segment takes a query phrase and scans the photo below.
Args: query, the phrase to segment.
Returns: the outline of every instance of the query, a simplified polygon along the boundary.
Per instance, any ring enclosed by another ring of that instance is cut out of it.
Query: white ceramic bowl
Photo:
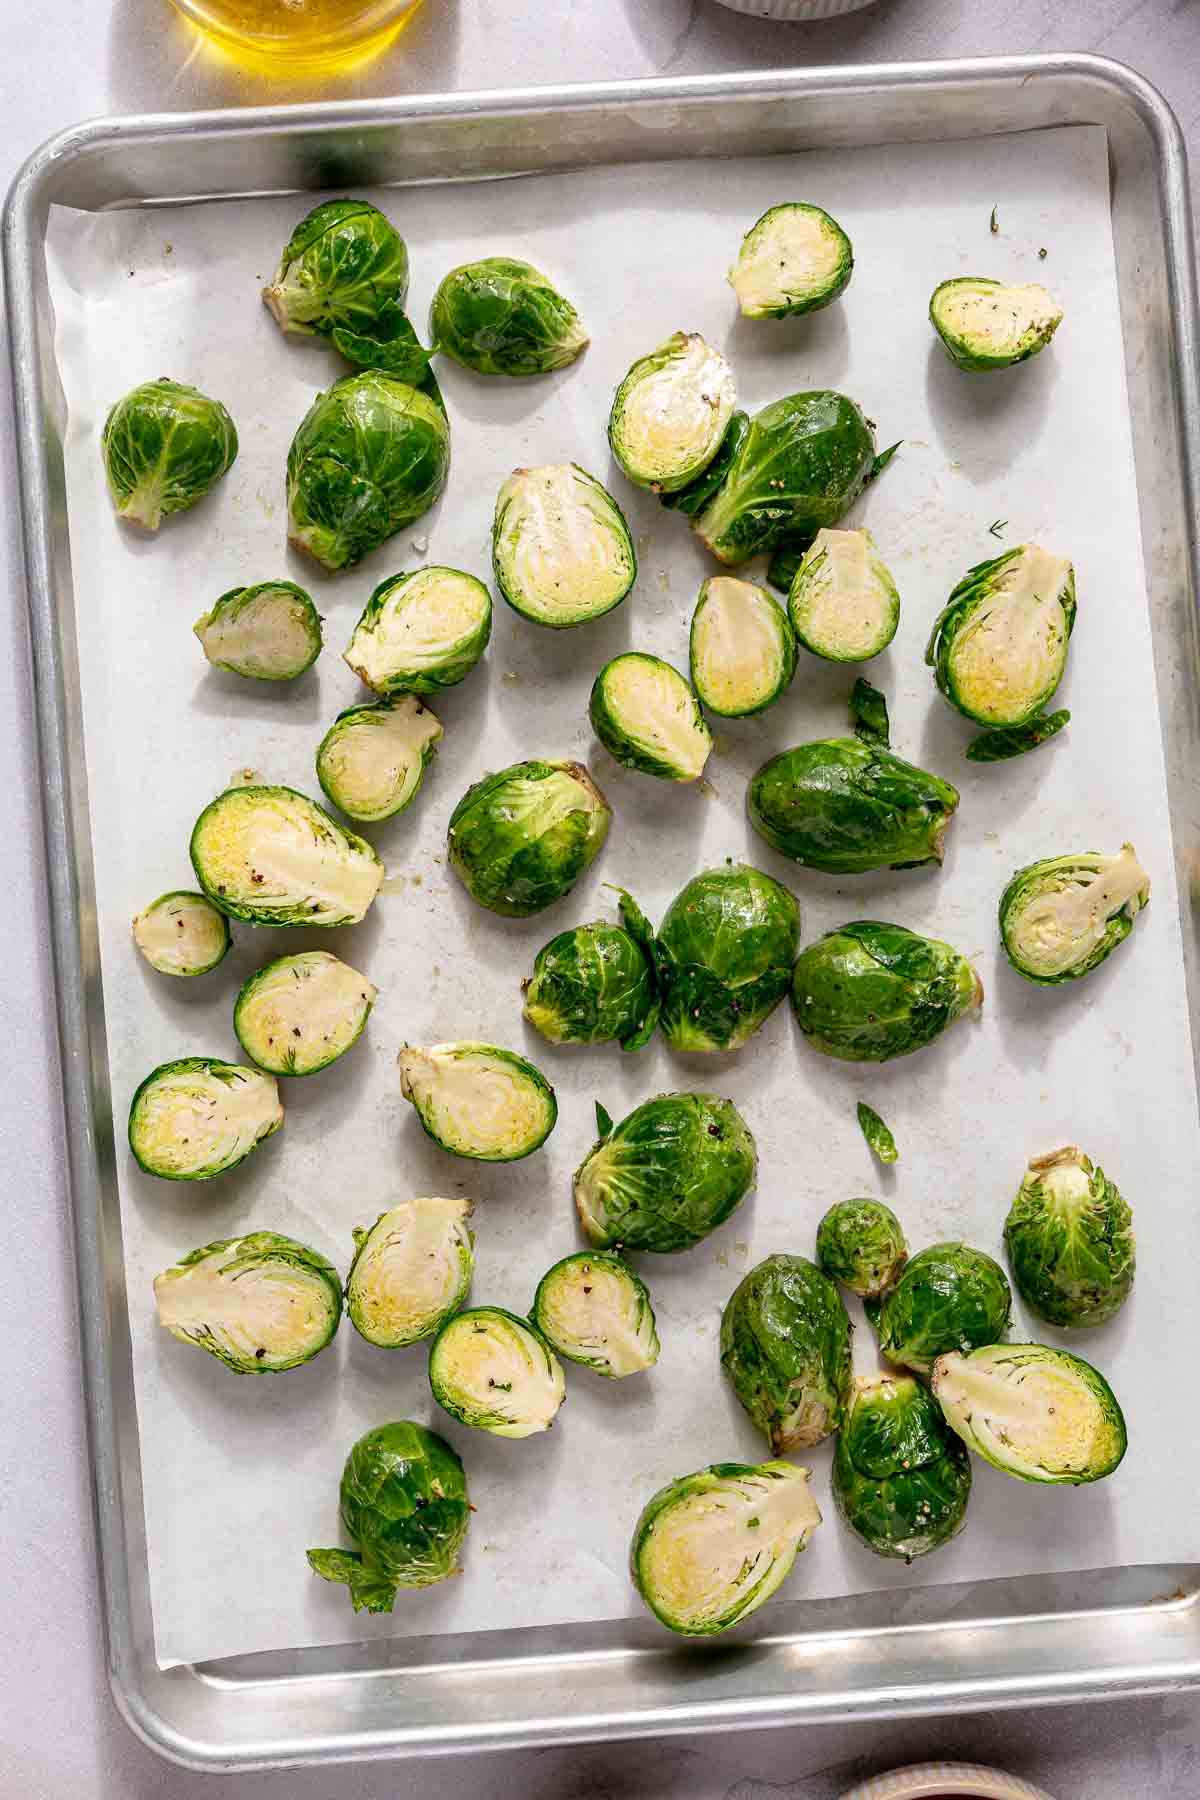
[[[859,10],[874,3],[874,0],[718,0],[728,8],[746,15],[788,22],[807,22],[825,19]]]
[[[877,1776],[847,1792],[840,1800],[935,1800],[957,1800],[969,1796],[974,1800],[1051,1800],[1051,1796],[1021,1779],[994,1769],[960,1763],[942,1762],[914,1766]]]

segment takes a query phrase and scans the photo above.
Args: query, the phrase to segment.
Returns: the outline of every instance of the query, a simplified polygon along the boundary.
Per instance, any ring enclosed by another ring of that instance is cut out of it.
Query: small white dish
[[[1017,1777],[983,1766],[952,1762],[937,1762],[895,1770],[872,1778],[841,1796],[841,1800],[969,1800],[1037,1800],[1053,1800],[1046,1792]]]

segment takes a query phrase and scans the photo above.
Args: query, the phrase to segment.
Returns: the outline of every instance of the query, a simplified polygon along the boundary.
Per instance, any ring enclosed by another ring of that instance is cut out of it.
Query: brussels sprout
[[[149,1174],[172,1180],[199,1180],[213,1177],[238,1164],[282,1125],[284,1116],[275,1079],[261,1071],[202,1057],[189,1057],[162,1064],[153,1070],[135,1091],[130,1108],[127,1137],[135,1160]]]
[[[442,493],[449,472],[450,442],[447,418],[433,398],[387,373],[373,370],[345,377],[316,397],[293,437],[287,460],[289,541],[331,571],[349,567],[428,510]]]
[[[612,809],[584,766],[574,762],[551,763],[538,760],[515,764],[472,785],[455,807],[448,826],[448,859],[475,901],[508,918],[529,916],[564,898],[597,855],[607,836]]]
[[[1121,1409],[1105,1378],[1088,1363],[1066,1351],[1037,1344],[992,1344],[965,1354],[949,1353],[939,1356],[933,1367],[932,1388],[946,1419],[968,1447],[1004,1473],[1032,1482],[1077,1485],[1105,1478],[1117,1468],[1127,1450],[1127,1430]]]
[[[1046,1321],[1063,1329],[1100,1325],[1114,1316],[1127,1300],[1135,1275],[1135,1246],[1131,1210],[1112,1181],[1078,1147],[1068,1146],[1030,1162],[1005,1223],[1005,1243],[1015,1284],[1023,1300]]]
[[[571,1362],[582,1364],[607,1377],[621,1378],[650,1368],[657,1362],[660,1348],[650,1296],[645,1284],[619,1257],[601,1252],[578,1252],[557,1262],[538,1283],[530,1319],[557,1353]]]
[[[602,616],[622,602],[637,579],[636,555],[628,524],[616,501],[598,481],[575,463],[515,469],[498,492],[492,530],[493,569],[503,599],[521,616],[544,627],[565,628]]]
[[[631,1548],[631,1574],[641,1598],[660,1623],[683,1636],[709,1636],[728,1629],[757,1610],[782,1584],[822,1518],[808,1487],[809,1471],[779,1460],[756,1465],[722,1463],[674,1481],[654,1495],[638,1517]]]
[[[838,393],[822,390],[790,395],[767,406],[753,418],[718,490],[693,520],[693,527],[709,550],[723,563],[736,564],[773,547],[784,535],[814,532],[837,523],[860,493],[871,472],[875,450],[873,431],[856,402]]]
[[[516,1053],[482,1043],[458,1042],[422,1047],[404,1046],[398,1057],[402,1096],[411,1102],[426,1133],[447,1153],[480,1161],[508,1162],[522,1159],[540,1148],[558,1120],[554,1090],[534,1065]]]
[[[642,1049],[657,1028],[659,1005],[653,959],[653,934],[633,899],[622,891],[619,904],[621,927],[599,921],[561,932],[538,951],[532,976],[522,984],[525,1018],[551,1043],[592,1043],[618,1041],[624,1051]]]
[[[757,1031],[788,992],[799,939],[800,913],[795,897],[773,878],[747,865],[727,865],[700,874],[686,884],[664,915],[655,944],[663,1034],[678,1051],[720,1051],[740,1048]]]
[[[238,994],[234,1009],[234,1029],[240,1045],[256,1066],[276,1075],[305,1076],[323,1069],[346,1052],[360,1037],[379,990],[365,977],[330,953],[318,950],[285,955],[271,961],[248,978]]]
[[[1019,727],[1040,714],[1062,681],[1076,612],[1075,579],[1071,562],[1027,543],[971,568],[955,587],[933,627],[925,655],[939,689],[964,716],[986,727]]]
[[[1008,960],[1021,975],[1040,985],[1055,985],[1084,976],[1103,962],[1132,931],[1137,915],[1149,903],[1150,881],[1128,842],[1114,856],[1089,852],[1040,860],[1015,872],[1000,897],[999,914],[1001,937]]]
[[[985,372],[1019,363],[1038,353],[1050,342],[1063,317],[1063,310],[1039,284],[1010,285],[982,277],[958,277],[940,283],[934,290],[929,305],[929,317],[949,357],[963,370]]]
[[[321,788],[331,803],[356,821],[375,822],[392,817],[409,806],[421,786],[426,766],[433,756],[444,731],[433,713],[414,694],[400,693],[382,700],[353,707],[340,712],[316,751],[316,771]]]
[[[589,702],[589,717],[599,740],[621,765],[664,779],[685,782],[697,779],[703,771],[713,744],[696,696],[686,679],[663,659],[647,654],[630,652],[615,657],[606,664],[595,678]]]
[[[795,965],[792,988],[793,1007],[801,1031],[819,1052],[844,1060],[882,1062],[926,1046],[966,1011],[981,1006],[984,993],[977,974],[966,958],[943,941],[924,938],[903,927],[879,921],[854,921],[830,932],[802,951]]]
[[[853,269],[853,250],[847,234],[827,212],[815,205],[792,202],[771,206],[746,233],[728,278],[744,316],[752,319],[779,318],[811,312],[825,307],[838,298],[848,285]]]
[[[724,717],[741,717],[761,712],[783,694],[793,678],[796,662],[795,637],[785,610],[765,588],[732,576],[716,576],[702,583],[690,630],[690,670],[693,684],[705,708]]]
[[[757,1155],[752,1134],[732,1102],[706,1094],[677,1093],[658,1096],[640,1105],[615,1127],[600,1107],[596,1108],[600,1137],[574,1176],[574,1197],[584,1231],[592,1243],[603,1248],[670,1253],[685,1250],[699,1242],[733,1213],[754,1182]]]
[[[833,1204],[823,1216],[817,1228],[816,1247],[818,1263],[830,1278],[838,1280],[858,1296],[875,1298],[887,1292],[897,1280],[908,1258],[908,1244],[897,1216],[884,1203],[863,1197]]]
[[[444,566],[431,566],[387,578],[372,593],[343,656],[348,665],[374,692],[385,696],[398,693],[432,694],[461,682],[477,664],[489,642],[492,625],[492,600],[486,586],[474,576]]]
[[[789,615],[798,641],[814,654],[831,661],[861,662],[880,654],[894,638],[899,623],[900,601],[893,577],[877,553],[869,530],[820,530],[803,555],[789,593]]]
[[[658,493],[681,491],[706,469],[719,450],[735,408],[736,386],[733,372],[725,357],[699,335],[676,332],[655,350],[635,361],[616,391],[608,423],[608,437],[615,458],[630,482]]]
[[[171,891],[160,896],[133,919],[132,928],[135,944],[147,962],[158,972],[183,977],[199,976],[221,963],[231,945],[231,936],[227,919],[203,894],[187,891]]]
[[[854,737],[812,741],[772,757],[753,776],[747,795],[750,822],[770,846],[804,866],[834,873],[856,873],[883,867],[908,868],[942,860],[944,837],[960,797],[953,785],[901,759],[883,747]]]
[[[508,1438],[522,1438],[550,1429],[565,1397],[565,1377],[560,1363],[536,1326],[499,1307],[476,1307],[458,1313],[442,1326],[430,1351],[428,1374],[435,1401],[462,1424]]]
[[[861,676],[856,679],[849,701],[849,711],[855,735],[867,746],[888,748],[890,744],[890,724],[886,697],[868,681]]]
[[[473,372],[490,376],[527,377],[554,371],[573,362],[590,341],[575,309],[541,272],[524,261],[493,256],[456,268],[443,278],[435,294],[430,313],[430,330],[436,348]]]
[[[324,1579],[347,1584],[355,1612],[391,1613],[398,1588],[424,1588],[459,1572],[457,1561],[469,1524],[471,1510],[463,1466],[456,1452],[438,1435],[411,1421],[398,1421],[371,1430],[356,1441],[346,1461],[339,1490],[342,1524],[359,1549],[310,1549],[306,1556],[313,1571]]]
[[[153,1280],[158,1321],[179,1340],[209,1352],[237,1373],[280,1372],[310,1361],[333,1339],[340,1321],[343,1297],[338,1271],[320,1253],[290,1238],[270,1231],[258,1231],[242,1237],[219,1240],[195,1250]]]
[[[308,593],[291,582],[280,580],[229,590],[195,624],[194,631],[210,664],[247,678],[274,681],[292,680],[305,672],[317,658],[323,643],[321,620]]]
[[[890,1362],[927,1374],[937,1357],[951,1351],[968,1351],[977,1346],[998,1343],[1010,1326],[1011,1292],[1002,1268],[992,1257],[957,1241],[933,1245],[910,1259],[881,1303],[876,1324],[881,1350]]]
[[[225,407],[193,387],[164,378],[140,384],[110,409],[100,438],[108,485],[118,516],[155,533],[164,516],[186,510],[201,500],[234,463],[238,449],[237,431]]]
[[[670,492],[663,490],[658,493],[659,502],[666,510],[677,510],[690,519],[700,512],[721,486],[750,428],[750,415],[738,409],[732,415],[725,433],[711,462],[682,489]]]
[[[1069,723],[1071,716],[1069,709],[1061,709],[1049,714],[1041,713],[1021,726],[984,732],[970,742],[965,753],[968,760],[987,763],[1010,759],[1033,750],[1056,735]]]
[[[374,850],[366,841],[341,826],[310,798],[286,786],[254,784],[226,790],[205,808],[193,829],[190,845],[191,860],[202,889],[214,905],[229,916],[268,925],[331,926],[360,922],[376,897],[385,872]]]
[[[371,1228],[354,1230],[355,1251],[346,1282],[346,1309],[352,1325],[366,1341],[384,1348],[398,1348],[434,1335],[466,1302],[474,1269],[473,1235],[467,1223],[475,1208],[471,1199],[427,1197],[402,1202],[380,1215]]]
[[[963,1527],[972,1480],[970,1461],[962,1444],[949,1430],[933,1397],[911,1377],[882,1376],[856,1382],[833,1460],[832,1486],[835,1503],[842,1520],[874,1553],[911,1562],[950,1541]]]
[[[882,1164],[892,1164],[896,1162],[899,1154],[893,1134],[879,1114],[863,1101],[857,1104],[857,1118],[860,1128],[869,1147]]]
[[[767,1257],[745,1275],[723,1311],[720,1339],[722,1365],[743,1407],[766,1437],[773,1451],[788,1453],[817,1444],[840,1427],[852,1387],[851,1324],[835,1285],[818,1267],[803,1257],[779,1253]]]

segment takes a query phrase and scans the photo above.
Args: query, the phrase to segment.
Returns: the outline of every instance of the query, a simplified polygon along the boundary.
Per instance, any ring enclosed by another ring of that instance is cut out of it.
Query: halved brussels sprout
[[[875,453],[874,432],[856,402],[834,391],[820,390],[786,396],[755,414],[733,455],[720,486],[693,520],[693,527],[706,547],[724,564],[737,564],[773,547],[782,537],[801,533],[811,537],[818,529],[835,525],[858,497],[872,472]]]
[[[443,735],[442,725],[415,694],[399,693],[386,699],[349,708],[339,714],[317,748],[316,771],[323,792],[343,813],[357,821],[378,822],[405,810],[421,787],[426,765],[432,758]]]
[[[679,672],[657,656],[631,652],[614,657],[598,673],[590,693],[589,716],[597,737],[613,757],[624,766],[664,779],[685,782],[697,779],[703,771],[713,743],[693,689]]]
[[[525,918],[563,898],[590,865],[604,843],[612,816],[609,804],[583,764],[531,761],[515,764],[472,785],[457,804],[449,822],[447,843],[450,863],[476,902],[503,916]]]
[[[493,256],[458,267],[443,278],[435,294],[430,313],[430,330],[435,347],[478,374],[523,377],[552,372],[573,362],[590,341],[574,307],[538,269],[521,260]]]
[[[957,277],[942,282],[934,289],[929,306],[929,317],[948,355],[961,369],[982,372],[1010,366],[1032,357],[1049,343],[1062,320],[1063,310],[1040,284],[1011,285],[981,277]]]
[[[851,1324],[835,1284],[815,1265],[801,1256],[778,1253],[765,1258],[745,1275],[723,1310],[720,1338],[721,1362],[743,1407],[766,1437],[773,1451],[788,1453],[815,1445],[840,1428],[852,1385]]]
[[[402,1202],[380,1215],[371,1228],[354,1230],[355,1251],[346,1282],[346,1309],[353,1327],[370,1343],[387,1348],[402,1347],[433,1335],[464,1305],[469,1294],[474,1266],[473,1235],[468,1224],[475,1202],[464,1198],[426,1197]]]
[[[977,1346],[997,1343],[1007,1331],[1011,1316],[1011,1292],[1003,1270],[993,1258],[960,1242],[944,1242],[923,1250],[907,1262],[896,1282],[883,1299],[875,1323],[882,1352],[890,1362],[927,1374],[936,1359],[950,1351],[967,1351]]]
[[[461,682],[480,660],[492,634],[492,605],[489,591],[479,579],[456,569],[435,565],[387,578],[373,591],[343,657],[351,669],[374,691],[383,696],[399,693],[431,694]]]
[[[671,904],[662,921],[655,944],[663,1036],[678,1050],[707,1052],[740,1049],[788,993],[799,940],[800,912],[794,896],[773,878],[750,866],[730,864],[702,873],[687,883]]]
[[[221,596],[193,627],[209,662],[229,672],[252,679],[279,681],[295,679],[310,667],[321,651],[323,640],[321,619],[309,595],[302,588],[284,579],[233,589]]]
[[[736,406],[736,383],[727,359],[698,334],[677,331],[654,351],[636,360],[617,389],[608,421],[608,438],[615,458],[630,482],[658,493],[678,492],[687,486],[714,460]]]
[[[650,1368],[657,1362],[660,1348],[650,1296],[645,1284],[619,1257],[601,1252],[578,1252],[557,1262],[538,1283],[530,1319],[560,1357],[582,1364],[607,1377],[621,1378]]]
[[[828,1277],[840,1281],[859,1297],[876,1297],[888,1292],[900,1275],[908,1256],[907,1239],[896,1215],[883,1202],[863,1197],[833,1204],[819,1222],[816,1237],[817,1260]]]
[[[942,860],[945,834],[959,802],[959,791],[943,779],[901,759],[882,746],[853,737],[813,741],[779,753],[761,766],[748,785],[747,804],[751,824],[771,847],[807,867],[834,873],[863,872],[883,867],[908,868]]]
[[[433,397],[384,372],[371,370],[343,378],[315,399],[294,435],[287,459],[289,542],[332,571],[351,566],[433,506],[445,486],[450,464],[450,436],[446,415]]]
[[[360,922],[376,897],[385,872],[372,846],[340,825],[310,798],[286,786],[253,784],[226,790],[205,808],[193,828],[189,852],[200,886],[223,913],[255,923],[285,926],[333,926]]]
[[[798,640],[812,653],[830,661],[861,662],[880,654],[894,638],[900,619],[900,598],[892,575],[876,551],[870,532],[866,530],[820,530],[802,557],[789,593],[789,615]]]
[[[879,1062],[910,1053],[930,1043],[961,1015],[982,1005],[983,989],[977,974],[965,957],[943,941],[924,938],[900,926],[878,921],[853,921],[827,934],[801,952],[795,966],[792,988],[793,1008],[801,1031],[817,1051],[843,1060]]]
[[[457,1560],[469,1526],[471,1509],[462,1461],[440,1435],[410,1421],[398,1421],[373,1429],[357,1440],[346,1459],[340,1487],[340,1512],[346,1530],[358,1549],[309,1549],[308,1564],[323,1579],[347,1584],[355,1612],[391,1613],[398,1588],[424,1588],[460,1572]]]
[[[276,1075],[305,1076],[325,1068],[351,1048],[361,1034],[379,991],[369,980],[329,952],[320,950],[285,955],[274,959],[248,978],[237,996],[234,1009],[234,1031],[242,1047],[256,1066]]]
[[[1099,1326],[1117,1314],[1129,1295],[1135,1275],[1135,1247],[1131,1210],[1112,1181],[1076,1146],[1068,1146],[1030,1162],[1005,1223],[1005,1243],[1015,1284],[1023,1300],[1045,1320],[1063,1329]]]
[[[592,1043],[618,1041],[624,1051],[642,1049],[656,1028],[660,1012],[653,958],[653,932],[629,894],[620,893],[621,927],[599,921],[561,932],[538,951],[532,976],[522,984],[525,1018],[551,1043]]]
[[[864,1102],[857,1104],[857,1120],[869,1147],[880,1162],[886,1165],[896,1163],[899,1154],[894,1136],[887,1124],[876,1111]]]
[[[690,668],[693,685],[705,707],[720,716],[739,717],[759,713],[781,696],[792,680],[796,664],[796,640],[786,612],[765,588],[732,576],[716,576],[703,582],[690,628]]]
[[[274,1077],[261,1071],[202,1057],[189,1057],[162,1064],[152,1071],[135,1091],[130,1108],[127,1137],[135,1160],[149,1174],[172,1180],[199,1180],[214,1177],[240,1162],[283,1125],[284,1114]]]
[[[428,1371],[432,1393],[440,1406],[463,1424],[507,1438],[523,1438],[551,1428],[565,1396],[565,1380],[561,1364],[536,1326],[499,1307],[476,1307],[458,1313],[442,1326],[430,1352]]]
[[[720,1463],[670,1483],[649,1500],[635,1527],[631,1550],[631,1576],[642,1599],[660,1623],[685,1636],[709,1636],[728,1629],[757,1610],[783,1583],[822,1517],[808,1488],[808,1470],[780,1461],[760,1464]]]
[[[195,1250],[155,1278],[154,1290],[158,1321],[179,1340],[206,1351],[238,1373],[280,1372],[310,1361],[333,1339],[341,1318],[343,1293],[336,1269],[318,1252],[284,1235],[261,1230],[242,1237],[219,1240]]]
[[[1121,1409],[1106,1379],[1086,1362],[1064,1350],[1036,1344],[989,1344],[964,1355],[950,1352],[936,1359],[931,1385],[947,1421],[969,1447],[1002,1472],[1030,1482],[1077,1485],[1105,1478],[1119,1466],[1127,1447],[1127,1430]]]
[[[599,1139],[574,1175],[574,1197],[584,1232],[592,1243],[603,1248],[671,1253],[687,1249],[698,1243],[733,1213],[753,1184],[756,1167],[755,1139],[732,1102],[706,1094],[677,1093],[658,1096],[640,1105],[615,1127],[603,1109],[597,1106]]]
[[[147,962],[158,972],[183,977],[202,975],[221,963],[231,945],[231,936],[227,919],[203,894],[189,891],[172,891],[162,895],[135,917],[132,927],[135,944]]]
[[[964,716],[988,728],[1021,726],[1041,712],[1061,683],[1076,613],[1075,575],[1071,562],[1027,543],[971,568],[955,587],[933,627],[925,654],[938,688]]]
[[[493,524],[492,548],[495,579],[506,602],[523,617],[546,627],[566,628],[604,615],[623,601],[637,578],[636,554],[628,525],[615,499],[596,479],[574,463],[515,469],[498,492]]]
[[[853,269],[853,253],[849,238],[837,222],[819,206],[793,202],[771,206],[746,233],[728,279],[735,292],[742,315],[752,319],[779,318],[819,310],[837,299],[848,285]]]
[[[514,1052],[477,1042],[455,1042],[426,1047],[406,1046],[399,1054],[402,1096],[413,1104],[425,1132],[443,1149],[456,1156],[491,1162],[513,1162],[534,1153],[544,1142],[558,1120],[554,1089],[534,1065]]]
[[[162,517],[186,510],[202,499],[234,463],[238,449],[237,431],[225,407],[194,388],[165,378],[140,384],[110,409],[100,438],[108,485],[118,516],[151,532],[158,530]]]
[[[1002,892],[999,908],[1001,938],[1009,961],[1022,976],[1041,985],[1055,985],[1084,976],[1104,961],[1132,930],[1138,914],[1149,903],[1150,881],[1128,842],[1114,856],[1088,852],[1040,860],[1017,871]]]
[[[857,1381],[838,1440],[832,1468],[832,1489],[837,1510],[845,1523],[874,1553],[911,1562],[950,1541],[963,1527],[973,1477],[966,1449],[947,1426],[936,1402],[916,1380],[907,1376],[884,1376]]]

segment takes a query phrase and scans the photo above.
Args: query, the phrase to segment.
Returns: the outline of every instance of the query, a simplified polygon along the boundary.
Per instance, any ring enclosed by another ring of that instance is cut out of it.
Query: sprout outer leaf
[[[869,1147],[881,1163],[887,1165],[893,1164],[898,1160],[899,1154],[893,1134],[881,1116],[865,1102],[859,1102],[856,1109],[858,1124]]]

